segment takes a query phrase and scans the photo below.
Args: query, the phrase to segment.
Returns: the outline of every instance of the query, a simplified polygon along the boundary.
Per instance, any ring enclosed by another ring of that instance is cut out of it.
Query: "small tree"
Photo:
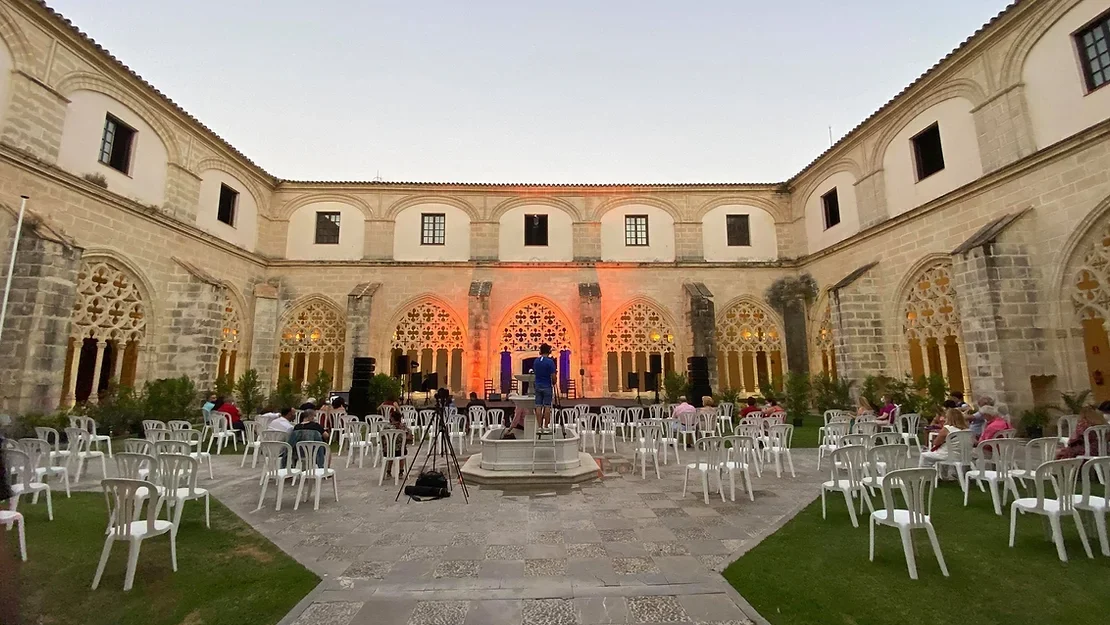
[[[400,397],[402,390],[399,380],[388,375],[379,373],[371,378],[368,391],[369,397],[369,402],[372,410],[376,411],[381,404],[386,401],[397,401]]]
[[[235,389],[242,415],[252,415],[257,414],[265,399],[264,389],[255,369],[248,369],[239,378],[235,385]]]
[[[85,414],[95,419],[99,426],[98,432],[113,435],[142,434],[141,421],[145,418],[159,418],[144,416],[144,402],[143,393],[129,386],[117,384],[113,379],[109,384],[107,390],[99,395],[98,403],[85,406]]]
[[[668,403],[677,403],[679,397],[684,396],[688,394],[689,383],[686,375],[678,372],[670,372],[665,375],[663,384],[665,398]]]
[[[940,373],[934,373],[926,377],[922,376],[918,381],[919,392],[922,396],[919,413],[928,418],[938,414],[942,410],[949,391],[947,380]]]
[[[811,379],[813,403],[817,413],[822,415],[828,410],[852,410],[851,390],[854,381],[834,378],[825,372],[815,376]]]
[[[1085,390],[1072,394],[1060,392],[1061,399],[1064,403],[1069,414],[1079,414],[1082,408],[1086,406],[1087,400],[1092,391]]]
[[[722,388],[716,396],[717,403],[730,403],[734,405],[740,403],[741,396],[741,392],[739,389],[731,388]]]
[[[221,398],[226,398],[234,396],[235,390],[235,381],[230,374],[225,374],[217,377],[215,381],[214,393]]]
[[[778,394],[771,382],[765,378],[759,380],[758,387],[761,395],[765,400],[769,401],[773,399],[778,400]]]
[[[165,421],[174,420],[187,420],[194,415],[192,410],[198,407],[198,391],[194,382],[187,376],[182,376],[178,378],[166,378],[147,382],[143,391],[146,418]]]
[[[274,391],[270,396],[269,403],[279,409],[287,407],[291,407],[295,408],[302,404],[302,389],[300,383],[284,375],[279,378]]]
[[[327,372],[319,369],[312,381],[307,384],[304,389],[304,393],[308,397],[316,399],[319,406],[326,402],[327,396],[332,389],[332,376]]]
[[[785,386],[784,407],[788,416],[793,423],[801,423],[810,413],[811,386],[809,375],[805,373],[792,371],[787,373]]]

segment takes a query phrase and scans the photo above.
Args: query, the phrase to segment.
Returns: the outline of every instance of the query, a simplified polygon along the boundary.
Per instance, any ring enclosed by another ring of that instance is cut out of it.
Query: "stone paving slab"
[[[322,493],[318,512],[309,505],[293,511],[296,489],[286,487],[280,511],[275,510],[276,489],[269,487],[263,507],[257,510],[259,469],[240,468],[238,458],[215,457],[217,479],[204,484],[217,498],[324,581],[282,621],[283,625],[516,625],[642,623],[649,625],[676,623],[716,625],[765,621],[719,576],[724,567],[788,520],[818,495],[815,449],[794,451],[798,478],[775,478],[773,470],[753,479],[754,503],[739,487],[735,502],[722,499],[712,487],[708,504],[704,502],[699,476],[690,475],[690,490],[683,496],[683,466],[673,461],[660,467],[662,476],[614,473],[594,482],[556,488],[516,489],[470,486],[470,504],[465,504],[458,489],[450,499],[418,503],[395,499],[397,491],[391,480],[378,487],[378,468],[345,468],[345,458],[336,458],[341,500],[337,503],[328,486]],[[632,456],[628,445],[619,441],[617,455]]]

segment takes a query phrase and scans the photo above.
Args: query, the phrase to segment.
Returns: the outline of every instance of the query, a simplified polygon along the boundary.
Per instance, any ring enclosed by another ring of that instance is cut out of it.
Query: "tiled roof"
[[[148,82],[43,0],[35,0],[42,8],[176,110],[207,133],[213,139],[241,158],[258,172],[270,178],[272,182],[304,185],[377,186],[449,186],[478,188],[485,187],[508,188],[523,187],[538,188],[595,188],[599,189],[649,187],[703,188],[708,187],[739,188],[763,188],[791,184],[827,155],[851,139],[869,122],[887,110],[946,62],[961,51],[1014,8],[1031,0],[1015,0],[965,40],[877,110],[857,125],[788,180],[781,183],[621,183],[576,184],[572,183],[505,183],[380,181],[294,180],[277,178],[268,172]]]

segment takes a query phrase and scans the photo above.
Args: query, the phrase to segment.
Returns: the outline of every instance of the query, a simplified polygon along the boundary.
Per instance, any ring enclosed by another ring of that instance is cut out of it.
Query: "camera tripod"
[[[448,484],[448,489],[454,490],[451,475],[453,469],[462,491],[465,503],[469,503],[468,489],[462,474],[456,453],[450,439],[446,416],[446,402],[437,397],[434,418],[428,427],[434,429],[435,433],[431,438],[428,450],[423,463],[416,475],[424,474],[430,459],[432,472],[436,470],[439,457],[442,457],[444,464],[444,475]],[[395,499],[397,502],[414,472],[415,463],[429,437],[426,429],[418,445],[411,464],[403,479]]]

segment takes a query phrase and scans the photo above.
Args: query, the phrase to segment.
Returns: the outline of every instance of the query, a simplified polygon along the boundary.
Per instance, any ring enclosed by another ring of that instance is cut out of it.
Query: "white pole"
[[[29,196],[22,195],[15,233],[13,239],[12,249],[2,303],[0,307],[0,338],[2,336],[8,303],[10,295],[10,291],[14,270],[17,249],[21,234],[22,225],[24,217],[26,205]]]

